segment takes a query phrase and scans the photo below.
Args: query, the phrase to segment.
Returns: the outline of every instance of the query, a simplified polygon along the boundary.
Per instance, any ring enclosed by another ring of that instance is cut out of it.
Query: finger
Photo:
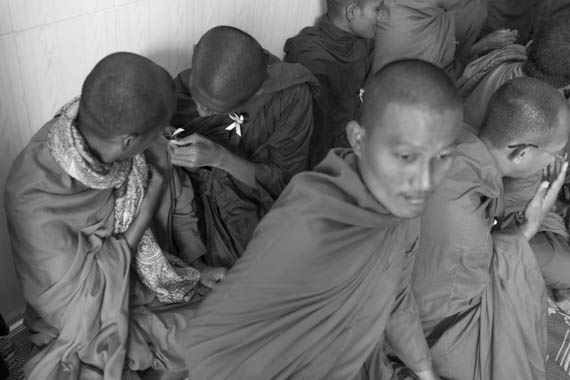
[[[550,209],[558,197],[560,190],[564,184],[564,180],[566,177],[566,172],[568,169],[568,162],[564,162],[562,165],[562,169],[558,173],[558,175],[554,181],[550,186],[547,193],[544,201],[546,208]]]
[[[194,162],[189,160],[185,160],[177,159],[173,158],[171,161],[172,164],[176,166],[186,167],[191,168],[197,167],[195,163]]]
[[[202,284],[208,288],[212,289],[215,285],[215,281],[209,280],[211,279],[206,279],[202,277],[201,280],[200,278]]]
[[[542,181],[539,186],[529,204],[527,208],[535,208],[540,207],[543,205],[546,193],[550,185],[548,181]]]
[[[171,143],[175,145],[180,146],[195,144],[204,140],[204,138],[200,135],[196,133],[190,135],[180,139],[171,140]]]

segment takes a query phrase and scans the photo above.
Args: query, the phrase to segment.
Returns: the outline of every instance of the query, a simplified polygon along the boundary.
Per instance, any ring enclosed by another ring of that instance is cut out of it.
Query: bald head
[[[266,76],[266,56],[264,51],[257,41],[250,35],[236,28],[227,26],[218,26],[206,32],[199,41],[194,52],[192,63],[192,69],[190,81],[190,91],[197,102],[215,112],[222,113],[232,111],[232,108],[246,101],[256,93]]]
[[[360,7],[364,4],[370,0],[326,0],[327,12],[328,14],[335,17],[339,17],[343,15],[347,6],[352,3]]]
[[[542,145],[550,143],[560,128],[568,129],[568,125],[560,125],[561,115],[566,121],[569,111],[568,104],[564,98],[555,88],[544,82],[534,78],[523,77],[511,80],[500,87],[494,94],[490,100],[482,126],[479,132],[480,138],[488,143],[493,147],[501,149],[512,143],[533,143],[537,145]]]
[[[375,121],[379,120],[388,105],[393,103],[416,106],[419,108],[437,111],[456,110],[462,110],[462,101],[458,91],[448,76],[438,67],[430,63],[415,59],[405,59],[392,62],[383,67],[369,80],[365,89],[364,98],[357,120],[365,129],[378,125]]]
[[[527,75],[544,81],[557,88],[562,88],[570,84],[570,11],[562,11],[555,14],[543,22],[533,37],[533,41],[527,52],[528,57],[523,67],[523,71]]]
[[[174,83],[168,72],[147,58],[131,53],[121,52],[109,55],[96,64],[85,80],[83,85],[79,108],[78,127],[83,132],[104,138],[129,134],[143,135],[158,127],[164,127],[165,121],[169,120],[176,105]]]

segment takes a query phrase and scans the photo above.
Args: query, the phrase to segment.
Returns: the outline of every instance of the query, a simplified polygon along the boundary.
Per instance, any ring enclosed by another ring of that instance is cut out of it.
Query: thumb
[[[531,205],[541,205],[547,191],[550,185],[548,181],[542,181],[539,186],[534,196],[531,201]]]
[[[194,144],[200,141],[202,141],[203,137],[198,134],[195,133],[180,139],[170,140],[170,144],[171,143],[178,146],[182,146]]]

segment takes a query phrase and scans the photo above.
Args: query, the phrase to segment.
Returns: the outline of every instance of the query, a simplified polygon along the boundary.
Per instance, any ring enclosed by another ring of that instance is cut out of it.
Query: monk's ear
[[[124,151],[128,150],[129,148],[133,146],[137,138],[137,135],[135,134],[128,134],[121,137],[121,149]]]
[[[360,157],[363,154],[365,147],[366,130],[356,121],[352,120],[348,124],[346,128],[347,137],[350,144],[352,148],[356,155]]]
[[[532,149],[531,147],[527,146],[521,146],[513,149],[512,149],[508,155],[508,159],[515,164],[518,165],[522,163],[527,159],[529,158],[530,149]]]
[[[346,7],[345,10],[345,15],[346,19],[350,22],[352,22],[355,17],[358,6],[353,2],[349,2]]]

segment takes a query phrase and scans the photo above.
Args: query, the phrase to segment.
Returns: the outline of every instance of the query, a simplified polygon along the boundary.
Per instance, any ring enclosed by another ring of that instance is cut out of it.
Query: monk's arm
[[[174,178],[175,190],[175,201],[172,225],[174,240],[180,256],[186,262],[191,264],[195,261],[200,259],[206,251],[199,232],[198,223],[198,217],[196,216],[195,199],[195,194],[189,177],[179,168],[173,167],[172,169]]]
[[[417,374],[422,374],[427,380],[432,373],[432,365],[430,352],[424,336],[414,295],[412,291],[411,278],[414,261],[414,257],[418,247],[416,241],[416,245],[411,252],[406,253],[405,264],[401,276],[395,305],[386,328],[386,337],[388,341],[398,357],[403,361],[405,365]]]

